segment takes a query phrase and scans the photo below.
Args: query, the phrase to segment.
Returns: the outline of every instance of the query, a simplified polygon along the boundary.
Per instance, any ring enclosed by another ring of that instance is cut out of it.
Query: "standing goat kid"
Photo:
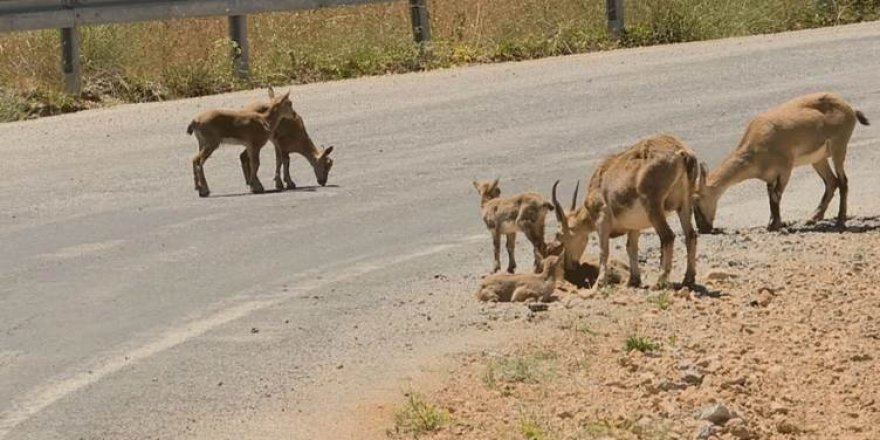
[[[642,140],[623,152],[605,159],[592,175],[583,205],[576,208],[577,190],[576,187],[570,212],[566,213],[558,201],[556,193],[558,181],[553,186],[552,196],[560,229],[556,238],[565,248],[565,271],[577,270],[591,232],[598,231],[600,246],[599,273],[594,287],[600,287],[610,282],[608,266],[610,238],[626,235],[630,269],[629,286],[641,286],[638,253],[640,230],[653,227],[659,236],[661,244],[661,274],[656,284],[657,288],[666,288],[671,267],[675,235],[667,223],[666,217],[669,212],[677,212],[684,233],[687,250],[687,267],[683,284],[692,286],[695,281],[695,266],[697,235],[691,222],[692,200],[701,182],[701,168],[692,150],[677,138],[667,135],[656,135]]]
[[[509,260],[507,272],[511,273],[515,272],[516,264],[514,256],[516,235],[517,231],[523,232],[534,247],[534,258],[535,272],[539,272],[541,268],[541,261],[544,255],[545,249],[544,231],[546,214],[554,209],[552,204],[546,201],[542,195],[534,192],[521,193],[507,198],[500,198],[499,179],[489,182],[472,182],[481,198],[481,215],[486,226],[492,235],[494,256],[494,265],[492,273],[500,272],[500,242],[502,234],[506,235],[506,242]]]
[[[767,230],[777,230],[783,225],[780,213],[781,197],[789,181],[793,168],[811,164],[825,184],[825,190],[818,206],[810,217],[810,224],[822,220],[836,189],[840,188],[840,201],[836,224],[841,228],[845,226],[847,209],[848,181],[844,168],[847,146],[857,121],[863,125],[869,125],[869,121],[862,112],[856,110],[840,97],[830,93],[817,93],[796,98],[755,117],[749,124],[737,148],[708,177],[706,185],[698,195],[694,214],[700,233],[712,232],[719,199],[729,187],[748,179],[760,179],[766,182],[771,214]],[[834,165],[834,172],[828,162],[829,156]]]
[[[293,117],[286,119],[281,122],[271,138],[275,151],[276,163],[274,180],[276,189],[281,190],[285,188],[285,183],[287,189],[295,189],[296,185],[290,175],[290,153],[297,153],[304,157],[312,167],[319,185],[323,186],[327,184],[329,173],[334,163],[330,155],[335,147],[330,146],[320,151],[312,141],[305,128],[302,118],[294,110]],[[252,111],[264,111],[268,108],[269,104],[262,102],[254,102],[247,105],[244,109]],[[270,86],[269,91],[270,98],[274,97],[274,91]],[[283,182],[280,174],[283,165]],[[241,160],[245,160],[244,154]]]
[[[195,187],[201,197],[207,197],[210,193],[204,173],[204,164],[214,151],[222,144],[235,144],[244,146],[246,149],[240,157],[246,182],[253,193],[262,193],[264,189],[258,178],[259,160],[259,152],[272,135],[283,118],[290,118],[294,115],[288,93],[279,98],[272,98],[268,106],[262,111],[236,110],[210,110],[197,115],[187,128],[187,134],[195,134],[199,144],[199,152],[192,158]]]

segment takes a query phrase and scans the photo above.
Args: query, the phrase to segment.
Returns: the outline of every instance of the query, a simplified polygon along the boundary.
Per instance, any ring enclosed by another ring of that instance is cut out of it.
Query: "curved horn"
[[[580,181],[578,179],[574,192],[571,205],[571,209],[569,210],[573,211],[576,209],[577,205],[577,201],[579,186]]]
[[[557,218],[557,221],[560,225],[564,234],[568,235],[570,232],[567,221],[565,212],[563,208],[559,202],[557,196],[557,188],[560,181],[558,179],[554,184],[552,190],[552,202],[554,206],[554,211]]]

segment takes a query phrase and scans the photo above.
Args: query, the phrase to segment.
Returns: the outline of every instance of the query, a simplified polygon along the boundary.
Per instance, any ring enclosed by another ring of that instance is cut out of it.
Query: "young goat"
[[[259,152],[272,135],[282,118],[294,116],[289,92],[280,98],[273,98],[268,106],[263,111],[233,110],[210,110],[197,115],[187,128],[187,134],[195,134],[199,144],[199,152],[192,158],[195,187],[201,197],[207,197],[210,193],[204,173],[204,164],[214,151],[222,144],[236,144],[244,146],[246,150],[241,154],[241,159],[245,180],[253,193],[261,193],[264,189],[257,176],[259,165]]]
[[[768,230],[776,230],[781,227],[780,204],[781,198],[794,167],[811,164],[824,183],[825,190],[818,206],[811,216],[810,223],[822,220],[836,189],[840,187],[840,201],[836,224],[841,228],[845,226],[847,209],[848,181],[844,168],[847,146],[857,121],[864,125],[869,125],[869,121],[862,112],[855,110],[845,101],[836,95],[828,93],[817,93],[796,98],[755,117],[749,124],[737,148],[708,177],[706,185],[698,195],[694,214],[700,233],[712,232],[719,199],[728,188],[744,180],[756,178],[766,181],[771,214]],[[828,162],[829,156],[834,165],[834,172]]]
[[[541,263],[545,250],[544,232],[546,214],[554,209],[552,204],[546,201],[540,194],[532,192],[521,193],[508,198],[500,198],[499,182],[497,178],[494,182],[472,182],[481,198],[481,213],[483,220],[493,239],[494,260],[495,264],[491,273],[499,272],[500,268],[500,242],[502,234],[506,235],[506,242],[509,260],[507,271],[511,273],[515,272],[516,264],[514,256],[516,235],[517,231],[523,232],[534,247],[535,272],[541,271]]]
[[[330,155],[334,149],[333,145],[320,151],[312,141],[305,128],[302,118],[294,111],[293,117],[282,121],[271,138],[274,147],[276,159],[275,175],[274,179],[276,189],[280,190],[285,188],[285,183],[287,189],[295,189],[296,185],[290,175],[290,153],[297,153],[304,157],[312,167],[319,185],[325,186],[328,180],[329,173],[333,165],[333,160]],[[258,112],[265,111],[269,104],[262,102],[254,102],[247,105],[245,109]],[[269,87],[269,97],[274,97],[274,90]],[[283,165],[283,180],[281,177],[281,169]],[[243,154],[242,158],[243,162],[245,158]]]
[[[630,267],[629,286],[641,286],[638,253],[638,243],[641,230],[653,227],[661,239],[661,274],[656,284],[657,288],[665,288],[672,265],[672,254],[675,235],[666,221],[667,212],[677,212],[684,233],[687,250],[687,268],[683,283],[691,286],[695,281],[695,264],[697,237],[691,222],[692,198],[698,189],[701,169],[693,152],[680,139],[667,135],[656,135],[642,140],[623,152],[605,159],[592,175],[583,205],[576,208],[577,188],[575,191],[570,212],[566,213],[558,201],[556,191],[559,180],[553,185],[552,196],[560,229],[556,238],[565,248],[565,271],[577,270],[591,231],[598,231],[600,247],[599,273],[594,287],[603,286],[610,281],[608,266],[610,238],[626,235]]]
[[[476,294],[478,300],[486,302],[523,302],[531,300],[535,301],[548,302],[556,287],[557,277],[557,267],[561,259],[557,256],[553,255],[543,259],[541,272],[534,274],[497,274],[491,275],[482,280],[481,285]]]

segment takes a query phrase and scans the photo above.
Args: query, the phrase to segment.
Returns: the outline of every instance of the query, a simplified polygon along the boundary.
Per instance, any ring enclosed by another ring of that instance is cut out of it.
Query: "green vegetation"
[[[525,440],[547,440],[549,437],[546,429],[543,424],[538,421],[533,417],[525,417],[520,420],[520,431]]]
[[[483,381],[486,386],[490,388],[495,388],[501,383],[525,383],[532,384],[537,383],[548,374],[548,361],[552,360],[554,356],[552,353],[538,353],[533,355],[523,356],[516,356],[493,361],[489,363],[483,376]]]
[[[408,393],[406,402],[395,414],[395,425],[394,434],[410,436],[417,439],[421,436],[438,430],[450,421],[450,416],[448,412],[426,401],[424,397],[418,394],[412,393]]]
[[[660,344],[645,336],[633,335],[626,339],[625,344],[625,348],[627,352],[635,351],[639,351],[644,353],[649,352],[657,351],[661,348]]]
[[[487,62],[527,59],[624,47],[698,40],[835,25],[880,18],[880,4],[875,0],[740,0],[735,2],[710,0],[647,0],[627,2],[627,33],[618,41],[606,33],[603,0],[446,0],[430,2],[434,40],[429,56],[422,57],[412,40],[407,1],[264,15],[249,17],[252,78],[246,82],[233,77],[230,66],[234,48],[227,38],[226,19],[216,18],[84,27],[82,52],[85,87],[81,97],[67,97],[60,93],[59,38],[56,30],[0,34],[0,121],[53,114],[117,102],[142,102],[188,97],[273,84],[301,83]]]

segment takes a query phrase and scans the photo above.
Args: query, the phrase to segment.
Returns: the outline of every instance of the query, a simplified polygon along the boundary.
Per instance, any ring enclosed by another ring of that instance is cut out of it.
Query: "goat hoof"
[[[275,189],[279,191],[283,190],[284,188],[283,182],[277,181],[275,183]]]
[[[771,222],[767,227],[768,232],[773,232],[778,231],[782,228],[783,224],[784,223],[778,222]]]
[[[291,190],[293,190],[297,188],[296,184],[292,182],[288,182],[286,185],[286,189]]]
[[[200,197],[204,198],[209,196],[210,195],[210,191],[206,189],[199,189],[199,197]]]
[[[516,266],[510,266],[507,268],[507,272],[511,274],[514,274],[516,269]]]
[[[251,187],[251,192],[255,194],[260,194],[264,192],[264,187],[263,189],[262,185],[255,185]]]
[[[641,279],[637,278],[630,278],[627,284],[628,287],[639,288],[643,285],[642,284]]]

